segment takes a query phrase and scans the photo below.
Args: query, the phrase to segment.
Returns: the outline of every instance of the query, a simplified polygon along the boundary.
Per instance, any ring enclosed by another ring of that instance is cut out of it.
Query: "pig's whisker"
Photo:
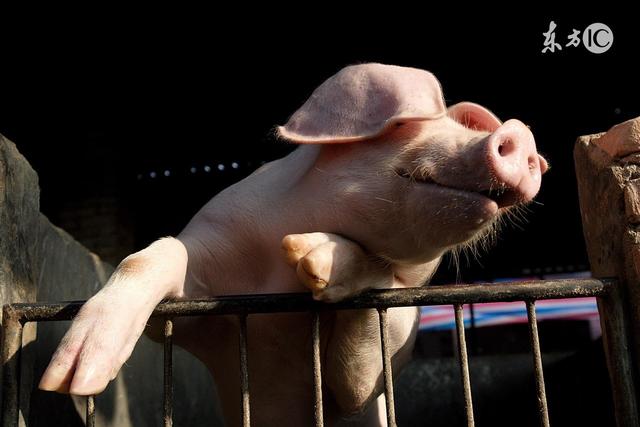
[[[529,222],[525,215],[531,213],[531,211],[526,204],[516,204],[511,210],[507,211],[513,221],[514,225],[523,225]]]
[[[520,213],[515,206],[513,209],[504,212],[504,218],[503,223],[509,224],[520,230],[523,230],[522,224],[527,222],[525,218],[520,216]]]
[[[512,225],[520,228],[518,223],[525,222],[524,213],[525,208],[518,206],[513,209],[518,212],[513,212],[510,210],[505,211],[504,214],[497,217],[482,230],[472,239],[457,246],[450,250],[450,267],[455,267],[456,273],[456,281],[458,284],[461,280],[461,276],[462,256],[466,261],[466,266],[471,265],[472,261],[482,266],[479,258],[481,254],[491,249],[496,243],[500,229],[508,225]]]
[[[450,268],[452,263],[453,264],[455,268],[456,274],[456,283],[459,283],[461,279],[460,270],[460,253],[461,249],[460,247],[456,247],[450,251],[450,257],[449,262],[449,266]]]

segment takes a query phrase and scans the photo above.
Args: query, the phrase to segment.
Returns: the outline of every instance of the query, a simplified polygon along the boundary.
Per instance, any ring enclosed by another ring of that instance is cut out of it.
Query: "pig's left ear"
[[[346,67],[330,78],[317,88],[303,106],[292,115],[286,125],[277,127],[278,136],[293,143],[341,143],[370,140],[395,128],[398,123],[435,119],[446,115],[446,109],[438,81],[431,73],[419,69],[379,64],[363,64]]]
[[[447,112],[448,116],[452,118],[466,127],[472,129],[493,132],[502,124],[501,120],[496,117],[492,112],[478,104],[470,102],[461,102],[449,107]]]

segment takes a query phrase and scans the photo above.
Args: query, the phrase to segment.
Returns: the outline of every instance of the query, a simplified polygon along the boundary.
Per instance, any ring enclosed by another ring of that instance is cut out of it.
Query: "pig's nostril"
[[[515,151],[516,147],[516,146],[512,139],[510,138],[506,138],[500,142],[498,146],[498,154],[503,157],[507,157],[508,156]]]

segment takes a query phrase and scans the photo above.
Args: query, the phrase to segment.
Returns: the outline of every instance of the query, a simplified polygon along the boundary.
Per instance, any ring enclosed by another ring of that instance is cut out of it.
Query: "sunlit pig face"
[[[546,161],[537,154],[533,136],[527,127],[517,120],[502,122],[486,109],[476,104],[461,103],[446,109],[438,82],[430,73],[421,70],[377,64],[366,64],[346,68],[319,87],[303,107],[294,114],[286,126],[279,128],[281,137],[300,143],[323,144],[315,172],[318,181],[335,196],[335,206],[330,207],[339,215],[356,217],[342,233],[366,246],[368,250],[393,260],[424,262],[440,256],[444,251],[491,234],[498,217],[509,209],[531,201],[540,188],[541,176],[547,169]]]

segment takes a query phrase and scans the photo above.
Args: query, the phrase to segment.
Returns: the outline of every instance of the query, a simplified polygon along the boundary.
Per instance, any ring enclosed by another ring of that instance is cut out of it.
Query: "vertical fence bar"
[[[314,392],[314,405],[315,423],[316,427],[323,427],[323,411],[322,388],[321,363],[320,350],[320,317],[318,311],[312,311],[312,335],[313,357],[313,370]]]
[[[239,322],[240,326],[239,331],[239,341],[241,376],[241,390],[242,412],[242,423],[243,427],[250,427],[250,396],[249,383],[247,341],[247,314],[243,314],[239,316]]]
[[[387,420],[388,427],[396,427],[395,410],[392,371],[390,352],[388,345],[388,333],[387,308],[378,308],[382,350],[384,379]]]
[[[95,404],[94,397],[95,396],[91,395],[86,397],[86,417],[85,421],[86,427],[95,427]]]
[[[549,427],[549,421],[548,408],[544,381],[542,360],[539,339],[535,307],[535,301],[526,301],[529,328],[530,340],[533,354],[537,395],[538,407],[540,414],[540,424],[544,427]]]
[[[164,376],[163,415],[164,427],[172,427],[173,419],[173,394],[172,371],[172,359],[173,323],[171,318],[166,318],[164,328]]]
[[[2,422],[3,427],[10,427],[18,425],[19,415],[19,407],[20,363],[23,329],[23,324],[14,316],[10,307],[5,306],[3,310],[2,339],[2,345],[1,362],[3,367]]]
[[[633,363],[629,331],[631,323],[628,311],[627,300],[623,297],[621,286],[615,285],[607,296],[598,299],[598,306],[602,331],[603,344],[608,368],[617,426],[640,426],[640,412],[639,408],[640,396],[634,383],[633,370]]]
[[[468,358],[465,334],[463,304],[454,304],[457,338],[459,363],[464,393],[464,399],[467,422],[467,427],[472,427],[475,425],[474,418],[469,368],[468,363]]]

